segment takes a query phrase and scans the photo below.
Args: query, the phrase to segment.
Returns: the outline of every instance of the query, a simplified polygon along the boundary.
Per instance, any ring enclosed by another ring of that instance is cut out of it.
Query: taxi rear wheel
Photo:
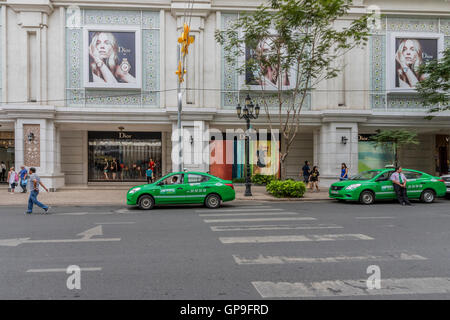
[[[210,194],[206,197],[205,202],[206,207],[207,207],[212,209],[220,207],[221,201],[221,199],[219,195],[215,194]]]
[[[420,197],[421,201],[426,203],[430,203],[434,202],[436,196],[434,191],[430,189],[428,189],[423,191]]]
[[[372,191],[366,190],[360,194],[360,198],[359,199],[362,204],[369,205],[374,203],[375,199],[374,193]]]
[[[153,208],[155,203],[155,202],[152,196],[148,195],[144,195],[140,197],[138,203],[139,208],[145,210],[149,210]]]

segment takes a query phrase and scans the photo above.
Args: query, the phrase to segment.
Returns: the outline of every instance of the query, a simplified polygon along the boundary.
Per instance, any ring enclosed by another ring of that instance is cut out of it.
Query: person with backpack
[[[309,163],[309,161],[305,161],[305,165],[302,168],[302,170],[303,180],[306,185],[309,183],[309,178],[311,171]]]
[[[26,193],[27,191],[27,183],[28,173],[24,165],[21,166],[21,170],[19,173],[20,181],[20,185],[22,189],[22,193]]]
[[[149,184],[153,182],[152,175],[153,175],[153,171],[152,171],[151,167],[148,167],[147,171],[146,169],[146,173],[147,183]]]
[[[13,167],[11,167],[9,172],[8,173],[8,182],[10,186],[10,193],[13,194],[16,186],[18,185],[19,177],[19,175],[15,172],[15,168]]]
[[[314,166],[309,177],[310,187],[311,191],[313,191],[315,186],[318,193],[320,190],[318,185],[319,181],[319,178],[320,174],[317,166]]]

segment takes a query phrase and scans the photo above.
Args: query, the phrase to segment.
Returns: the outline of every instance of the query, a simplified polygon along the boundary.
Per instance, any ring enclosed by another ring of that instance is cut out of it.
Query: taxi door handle
[[[182,187],[178,187],[177,190],[178,190],[182,189],[180,190],[184,189]]]

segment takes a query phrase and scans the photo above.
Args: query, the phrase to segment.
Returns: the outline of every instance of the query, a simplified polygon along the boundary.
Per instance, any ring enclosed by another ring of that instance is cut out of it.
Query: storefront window
[[[161,165],[162,153],[161,132],[89,132],[88,136],[89,144],[89,173],[88,177],[89,181],[146,181],[146,169],[153,164],[153,172],[155,180],[161,176]]]
[[[0,133],[0,163],[4,163],[5,170],[0,169],[0,182],[6,182],[7,174],[9,168],[14,166],[15,158],[14,132],[8,132],[4,131]]]

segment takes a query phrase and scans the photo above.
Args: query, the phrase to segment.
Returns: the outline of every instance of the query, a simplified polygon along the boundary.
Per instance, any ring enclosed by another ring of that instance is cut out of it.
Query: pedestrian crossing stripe
[[[263,243],[286,242],[299,242],[322,241],[351,240],[374,240],[374,238],[368,236],[363,234],[326,234],[324,235],[294,235],[272,236],[261,236],[239,237],[220,237],[219,239],[222,243],[226,244],[251,243]]]
[[[301,225],[241,225],[219,226],[210,226],[211,230],[216,232],[225,231],[248,231],[269,230],[275,230],[310,229],[340,229],[344,227],[338,225],[332,224],[303,224]]]
[[[264,298],[316,298],[331,297],[380,296],[422,294],[450,294],[450,278],[436,277],[427,277],[423,278],[399,278],[381,279],[381,289],[369,289],[367,285],[368,280],[364,279],[358,280],[336,280],[306,283],[298,282],[293,283],[287,282],[253,281],[252,284],[260,295]]]
[[[371,255],[349,256],[343,256],[345,255],[330,257],[304,257],[282,256],[265,256],[260,254],[256,257],[244,257],[237,255],[233,255],[235,262],[240,265],[255,265],[278,264],[307,263],[330,263],[364,261],[391,261],[398,260],[403,261],[428,260],[425,257],[414,254],[400,253],[400,254],[381,256]]]

